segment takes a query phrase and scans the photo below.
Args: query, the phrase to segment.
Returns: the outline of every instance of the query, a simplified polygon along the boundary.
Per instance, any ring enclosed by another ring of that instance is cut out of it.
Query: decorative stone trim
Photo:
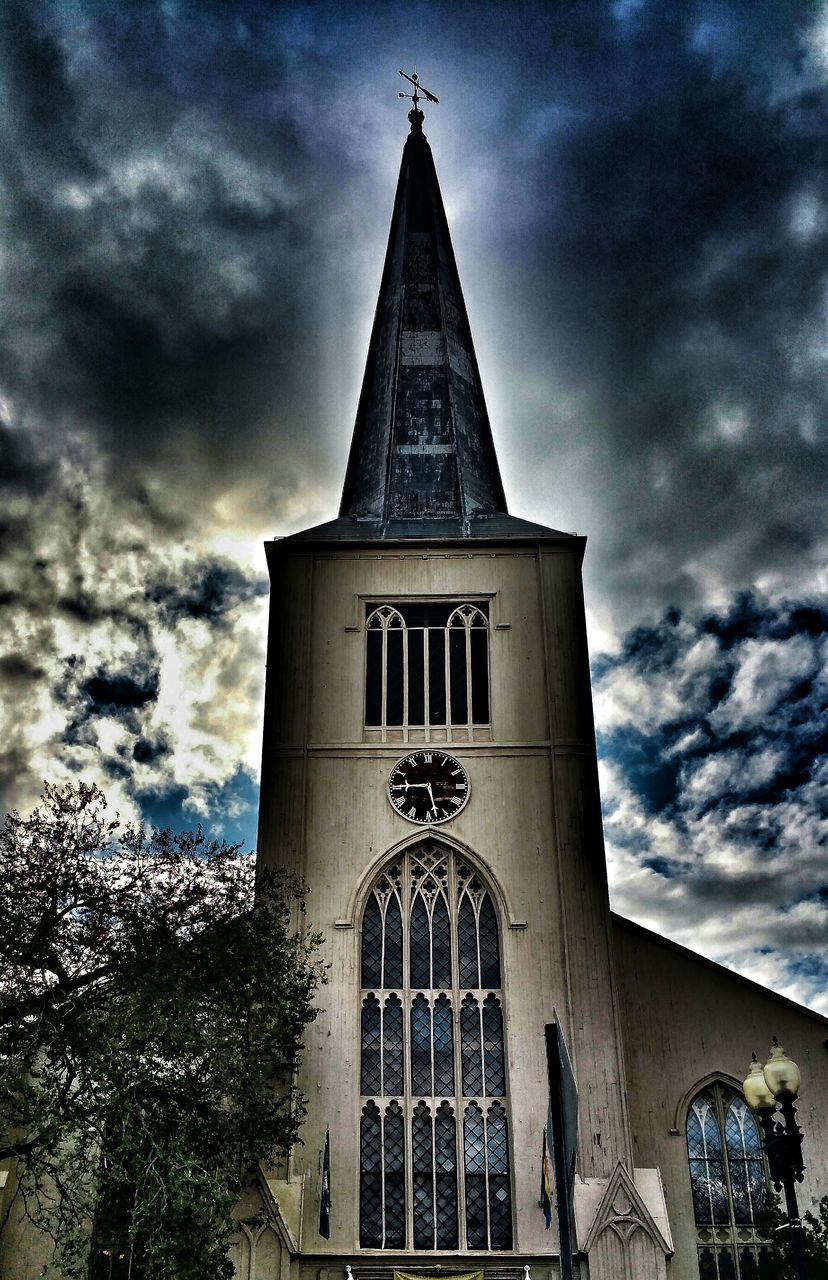
[[[589,1269],[591,1280],[663,1280],[666,1276],[666,1260],[673,1252],[671,1244],[666,1240],[626,1168],[619,1162],[609,1180],[585,1239],[582,1252],[589,1256]]]

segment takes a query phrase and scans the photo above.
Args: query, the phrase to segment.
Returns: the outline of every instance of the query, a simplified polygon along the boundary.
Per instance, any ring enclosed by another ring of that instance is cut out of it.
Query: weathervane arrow
[[[411,98],[415,110],[417,109],[420,99],[419,95],[422,94],[426,101],[436,104],[439,104],[439,99],[422,85],[420,84],[415,66],[410,76],[402,70],[398,71],[401,76],[414,86],[414,93],[409,95],[402,92],[398,93],[401,98]]]

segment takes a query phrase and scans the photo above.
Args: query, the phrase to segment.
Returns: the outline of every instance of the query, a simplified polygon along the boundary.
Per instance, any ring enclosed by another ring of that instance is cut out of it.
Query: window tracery
[[[768,1204],[767,1184],[760,1135],[756,1120],[742,1097],[723,1082],[714,1082],[696,1094],[689,1107],[686,1122],[686,1133],[693,1206],[699,1241],[699,1280],[774,1280],[767,1249],[763,1244],[763,1215]]]
[[[380,876],[366,904],[362,924],[362,998],[360,1174],[360,1245],[365,1248],[474,1249],[491,1250],[512,1248],[512,1221],[499,929],[495,905],[485,884],[461,858],[434,841],[404,853]]]
[[[473,738],[475,731],[489,726],[488,603],[480,602],[419,601],[366,606],[366,646],[365,729],[380,731],[383,739],[400,740],[453,740],[458,737]]]

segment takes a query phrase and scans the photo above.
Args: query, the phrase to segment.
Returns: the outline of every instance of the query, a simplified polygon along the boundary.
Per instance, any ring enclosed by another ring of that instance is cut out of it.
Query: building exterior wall
[[[828,1020],[819,1016],[617,916],[612,919],[628,1076],[628,1094],[636,1164],[660,1166],[676,1253],[671,1263],[670,1280],[699,1280],[696,1256],[698,1233],[694,1222],[685,1133],[686,1110],[701,1083],[712,1074],[739,1082],[746,1076],[752,1050],[763,1061],[774,1033],[803,1072],[802,1094],[796,1108],[804,1135],[805,1180],[799,1192],[800,1212],[814,1207],[820,1197],[828,1193]]]
[[[607,897],[580,581],[580,539],[557,548],[438,545],[354,550],[273,545],[269,548],[273,591],[260,829],[260,858],[299,869],[309,885],[308,919],[325,933],[330,982],[319,998],[323,1011],[308,1032],[301,1084],[311,1104],[292,1170],[309,1178],[302,1229],[302,1253],[355,1258],[358,1250],[360,919],[365,895],[391,853],[427,837],[443,841],[476,865],[490,885],[500,910],[516,1252],[523,1260],[556,1252],[555,1231],[546,1232],[538,1205],[541,1146],[548,1105],[543,1025],[558,1014],[583,1088],[579,1170],[605,1178],[620,1158],[629,1161],[621,1056],[612,986]],[[425,831],[394,812],[385,795],[389,771],[417,743],[364,741],[365,601],[440,597],[490,600],[491,740],[447,742],[445,747],[462,762],[470,777],[471,801],[452,821]],[[319,1158],[327,1126],[331,1132],[332,1234],[329,1242],[318,1236]],[[430,1251],[416,1255],[422,1264],[435,1259]]]
[[[556,1229],[546,1232],[538,1205],[541,1146],[548,1102],[543,1026],[556,1015],[564,1030],[579,1087],[580,1133],[577,1194],[581,1194],[581,1247],[592,1230],[589,1277],[614,1277],[619,1266],[636,1279],[699,1280],[682,1108],[712,1073],[741,1080],[751,1048],[761,1051],[775,1032],[802,1067],[805,1084],[800,1114],[806,1132],[804,1209],[828,1188],[828,1085],[825,1069],[826,1021],[609,914],[597,784],[578,541],[511,545],[437,543],[421,545],[347,547],[269,544],[272,590],[260,824],[260,859],[295,870],[308,882],[308,921],[323,930],[330,980],[319,996],[320,1016],[308,1030],[300,1084],[309,1098],[308,1118],[288,1168],[271,1171],[259,1226],[241,1228],[234,1255],[242,1280],[334,1280],[350,1262],[359,1280],[386,1280],[393,1265],[485,1267],[487,1280],[518,1280],[527,1262],[534,1280],[550,1280],[558,1274]],[[363,903],[381,867],[397,852],[426,838],[441,841],[476,867],[488,883],[499,911],[510,1131],[514,1249],[490,1254],[361,1250],[358,1243],[360,1076],[360,925]],[[444,744],[469,772],[472,798],[454,819],[431,830],[411,824],[393,810],[385,795],[389,771],[418,741],[377,741],[363,729],[366,603],[422,597],[489,601],[491,733]],[[672,1235],[676,1254],[667,1264],[629,1182],[617,1195],[619,1160],[654,1204],[663,1178],[669,1219],[656,1216],[661,1231]],[[7,1274],[17,1280],[43,1251],[43,1241],[5,1232]],[[322,1148],[326,1127],[331,1135],[332,1233],[329,1241],[318,1234]],[[625,1196],[633,1209],[618,1215]]]
[[[24,1212],[19,1198],[15,1199],[17,1188],[16,1170],[12,1162],[7,1162],[2,1170],[8,1174],[0,1189],[0,1222],[4,1223],[0,1236],[0,1280],[41,1280],[59,1280],[60,1274],[53,1261],[53,1244],[46,1235],[33,1229]]]

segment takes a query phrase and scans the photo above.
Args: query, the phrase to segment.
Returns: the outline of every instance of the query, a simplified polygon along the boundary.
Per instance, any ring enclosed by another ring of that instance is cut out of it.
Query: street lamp
[[[763,1144],[772,1181],[776,1190],[784,1190],[789,1227],[790,1251],[796,1280],[807,1280],[804,1235],[797,1202],[795,1184],[803,1181],[802,1134],[797,1123],[794,1103],[797,1097],[801,1080],[799,1069],[788,1057],[774,1035],[770,1058],[763,1068],[753,1053],[748,1075],[743,1084],[744,1097],[750,1107],[758,1114],[764,1135]],[[776,1118],[777,1103],[784,1123],[779,1123]]]

